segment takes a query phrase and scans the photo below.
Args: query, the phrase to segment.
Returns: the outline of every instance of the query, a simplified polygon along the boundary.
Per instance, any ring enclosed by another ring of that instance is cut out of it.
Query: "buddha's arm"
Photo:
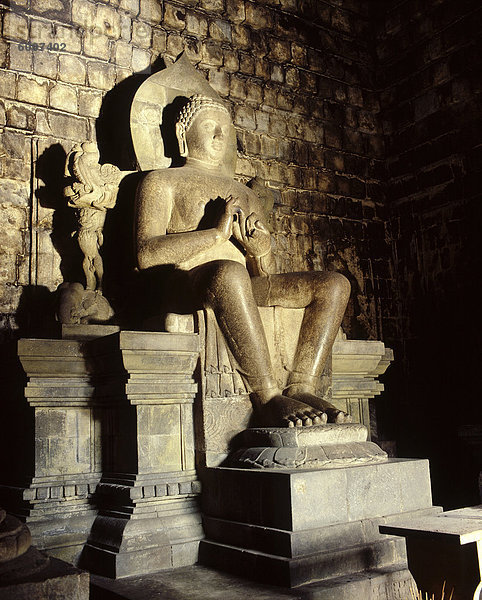
[[[276,274],[276,268],[274,258],[270,248],[267,253],[259,256],[255,255],[247,254],[246,257],[246,264],[249,272],[252,277],[257,276],[262,276],[266,277],[271,274]]]
[[[231,233],[233,216],[233,208],[232,203],[226,203],[225,211],[221,216],[216,227],[205,230],[166,234],[174,201],[173,190],[164,185],[162,195],[159,191],[160,187],[147,178],[139,186],[137,194],[136,232],[137,258],[139,268],[144,269],[155,266],[171,264],[178,265],[229,239]]]

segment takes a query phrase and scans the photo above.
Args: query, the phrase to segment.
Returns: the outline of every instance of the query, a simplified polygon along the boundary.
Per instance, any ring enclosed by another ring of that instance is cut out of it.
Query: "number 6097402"
[[[18,44],[19,51],[55,51],[61,51],[66,49],[66,44],[64,43],[51,42],[47,43],[41,42],[31,42],[22,42]]]

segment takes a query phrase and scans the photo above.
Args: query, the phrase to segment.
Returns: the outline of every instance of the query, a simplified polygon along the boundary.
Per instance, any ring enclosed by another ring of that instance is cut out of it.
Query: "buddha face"
[[[215,108],[207,108],[199,111],[185,135],[188,156],[213,165],[219,165],[224,157],[226,150],[231,123],[229,115],[222,111]]]

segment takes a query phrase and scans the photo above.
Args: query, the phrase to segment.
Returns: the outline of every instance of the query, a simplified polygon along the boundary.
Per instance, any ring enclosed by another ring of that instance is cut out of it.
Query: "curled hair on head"
[[[182,135],[188,131],[198,113],[205,108],[212,108],[220,110],[229,116],[229,112],[225,106],[215,99],[210,97],[196,94],[191,96],[186,104],[182,109],[180,113],[176,124],[179,132]]]

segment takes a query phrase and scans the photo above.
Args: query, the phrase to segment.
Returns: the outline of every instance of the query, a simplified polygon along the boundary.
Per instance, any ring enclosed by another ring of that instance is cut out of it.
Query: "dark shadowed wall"
[[[378,63],[377,71],[385,137],[387,176],[386,197],[393,264],[397,285],[393,303],[384,306],[384,340],[393,346],[399,361],[387,379],[392,401],[389,418],[392,436],[398,440],[398,453],[403,456],[428,456],[431,460],[435,500],[448,506],[478,503],[478,473],[481,469],[481,431],[482,409],[478,378],[481,349],[480,333],[481,217],[482,108],[481,101],[482,7],[478,1],[431,0],[424,2],[406,0],[393,3],[380,29],[376,47]]]

